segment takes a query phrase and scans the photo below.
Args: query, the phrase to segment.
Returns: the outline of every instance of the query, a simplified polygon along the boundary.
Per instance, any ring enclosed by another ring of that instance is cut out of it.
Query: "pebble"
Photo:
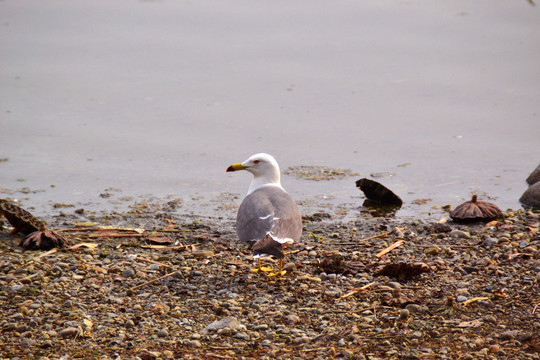
[[[288,322],[294,324],[300,322],[300,320],[301,320],[299,316],[292,314],[290,315],[288,315],[287,318]]]
[[[407,310],[412,313],[423,313],[424,311],[423,307],[417,304],[409,304],[404,308]]]
[[[243,340],[248,341],[250,340],[250,336],[245,332],[238,332],[234,334],[234,336],[235,338]]]
[[[409,310],[407,309],[402,309],[399,314],[399,318],[400,320],[404,320],[408,319],[408,318],[410,314]]]
[[[80,330],[77,328],[73,327],[69,327],[65,329],[64,329],[59,332],[58,331],[58,336],[62,337],[63,338],[74,337],[80,334]]]
[[[213,322],[204,328],[203,331],[213,331],[228,328],[232,330],[236,330],[245,329],[245,326],[240,323],[236,317],[230,316],[219,320],[217,320]]]
[[[294,272],[296,270],[296,266],[295,263],[291,262],[287,262],[283,267],[283,271],[284,270],[290,273]]]
[[[468,296],[461,295],[457,296],[456,301],[459,303],[465,302],[468,298],[466,297]]]
[[[498,338],[503,341],[515,339],[514,338],[518,335],[519,331],[517,330],[509,330],[499,334]]]
[[[169,335],[168,330],[166,329],[162,329],[158,331],[157,336],[163,338],[168,337]]]
[[[127,320],[125,323],[125,327],[128,328],[133,328],[135,325],[133,321],[131,320]]]
[[[482,245],[486,246],[490,246],[497,245],[499,242],[499,240],[488,236],[488,237],[485,238],[483,242],[482,240]]]
[[[449,233],[450,235],[451,236],[455,238],[468,239],[472,236],[469,234],[471,233],[460,230],[455,229],[457,230],[453,230]]]
[[[122,273],[122,277],[127,278],[133,277],[135,275],[134,271],[130,268],[126,268]]]

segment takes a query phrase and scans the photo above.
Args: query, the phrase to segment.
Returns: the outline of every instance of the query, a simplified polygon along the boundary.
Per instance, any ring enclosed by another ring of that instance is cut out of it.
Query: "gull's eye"
[[[254,164],[259,164],[260,162],[260,160],[254,160]]]

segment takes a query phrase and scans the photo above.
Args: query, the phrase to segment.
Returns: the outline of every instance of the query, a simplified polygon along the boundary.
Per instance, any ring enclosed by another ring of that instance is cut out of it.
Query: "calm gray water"
[[[234,210],[220,209],[218,205],[239,203],[231,194],[245,194],[251,177],[246,173],[225,174],[226,166],[262,151],[273,154],[284,168],[300,165],[350,169],[361,175],[337,181],[312,182],[284,175],[283,184],[309,213],[322,205],[334,209],[342,204],[354,217],[363,199],[353,182],[374,173],[387,173],[393,176],[375,179],[395,190],[407,204],[400,214],[424,217],[434,205],[458,205],[475,192],[488,197],[502,208],[519,208],[518,198],[526,188],[525,177],[540,163],[540,9],[525,1],[308,1],[204,1],[144,1],[128,0],[58,1],[4,0],[0,4],[0,159],[0,186],[1,196],[21,199],[42,214],[54,203],[78,203],[99,208],[121,207],[120,197],[131,196],[138,202],[148,194],[160,198],[184,198],[184,211],[210,215],[234,216]],[[422,206],[409,204],[420,197],[432,199]],[[111,188],[112,197],[104,199],[98,196]],[[28,194],[16,191],[24,187],[32,191]]]

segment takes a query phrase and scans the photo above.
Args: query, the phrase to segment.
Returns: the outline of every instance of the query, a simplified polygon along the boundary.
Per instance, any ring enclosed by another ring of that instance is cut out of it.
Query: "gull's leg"
[[[261,259],[259,257],[258,259],[258,267],[250,270],[251,273],[262,272],[270,272],[274,270],[271,268],[266,267],[262,267],[261,263]]]
[[[283,258],[280,258],[279,261],[279,271],[268,274],[267,276],[272,277],[280,276],[284,276],[286,274],[286,270],[283,270]]]

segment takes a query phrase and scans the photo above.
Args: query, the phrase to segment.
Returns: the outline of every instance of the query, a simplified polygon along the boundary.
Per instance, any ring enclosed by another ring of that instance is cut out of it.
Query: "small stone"
[[[165,359],[174,359],[175,357],[174,358],[174,353],[172,351],[168,350],[164,350],[161,355]]]
[[[74,337],[80,334],[80,330],[77,328],[72,327],[68,327],[68,328],[61,330],[58,334],[59,337],[65,338]]]
[[[496,344],[493,344],[488,346],[489,351],[493,353],[498,353],[500,349],[500,346]]]
[[[518,335],[519,331],[517,330],[509,330],[502,333],[498,336],[500,340],[506,341],[507,340],[511,340],[515,338]]]
[[[129,268],[127,268],[123,271],[122,276],[122,277],[127,278],[133,277],[135,274],[133,270]]]
[[[11,291],[16,292],[22,290],[24,287],[24,285],[14,284],[16,285],[11,286]]]
[[[354,353],[352,351],[345,349],[344,348],[341,352],[342,357],[346,359],[349,359],[353,357]]]
[[[346,343],[344,339],[342,337],[338,342],[338,346],[342,347],[347,345],[346,344]]]
[[[301,320],[299,316],[292,314],[290,315],[288,315],[287,318],[288,322],[294,324],[300,322],[300,320]]]
[[[459,230],[455,229],[457,230],[452,230],[449,235],[455,238],[465,239],[469,239],[471,236],[469,232],[467,232]]]
[[[421,339],[423,335],[422,334],[420,331],[417,331],[413,332],[410,336],[411,339]]]
[[[492,246],[498,244],[499,240],[495,238],[490,237],[486,237],[482,243],[485,246]]]
[[[438,255],[441,251],[441,249],[437,246],[433,246],[435,247],[430,247],[424,250],[424,254],[429,255]]]
[[[243,340],[248,341],[250,340],[250,336],[245,332],[238,332],[234,334],[234,337]]]
[[[462,295],[458,295],[460,296],[457,296],[456,301],[459,303],[465,302],[467,300],[467,296]]]
[[[399,289],[401,288],[401,284],[398,282],[388,282],[388,286],[392,288],[393,289]]]
[[[163,338],[168,337],[169,335],[168,330],[166,329],[162,329],[158,331],[157,336]]]
[[[423,312],[423,310],[421,306],[417,304],[409,304],[404,308],[407,310],[412,313],[419,313]]]
[[[525,342],[531,340],[532,338],[532,334],[528,333],[521,333],[523,334],[519,334],[516,339],[521,342]]]
[[[43,341],[43,343],[41,343],[40,347],[43,348],[49,348],[53,346],[53,342],[50,340],[47,340]]]
[[[194,333],[190,336],[191,339],[196,340],[202,339],[201,338],[202,336],[198,333]]]
[[[127,320],[125,323],[125,327],[128,328],[133,328],[135,325],[133,321],[131,320]]]
[[[239,323],[239,321],[234,317],[230,316],[219,320],[217,320],[207,326],[202,330],[206,332],[209,331],[219,330],[221,329],[228,328],[232,330],[236,330],[245,329],[245,326]]]
[[[262,341],[261,344],[262,346],[266,347],[270,347],[272,343],[270,340],[266,339]]]
[[[295,263],[291,262],[288,262],[290,263],[286,263],[283,267],[283,271],[284,270],[290,273],[294,272],[296,270],[296,266]]]
[[[403,309],[400,311],[399,318],[400,320],[404,320],[408,319],[408,318],[410,314],[409,310],[405,309]]]
[[[187,342],[187,345],[193,347],[197,348],[201,348],[202,346],[201,342],[198,340],[191,340]]]

